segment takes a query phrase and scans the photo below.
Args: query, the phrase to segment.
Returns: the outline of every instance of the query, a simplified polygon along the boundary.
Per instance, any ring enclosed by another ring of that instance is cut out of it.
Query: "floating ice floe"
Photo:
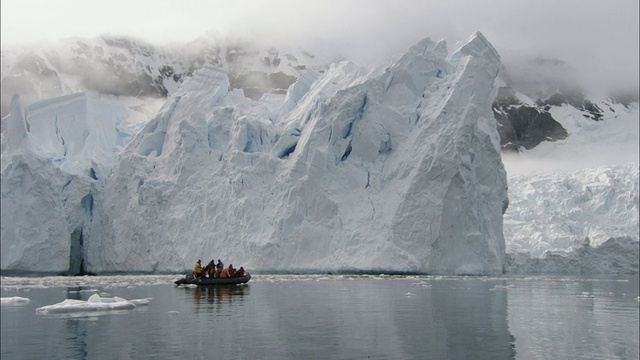
[[[4,306],[8,306],[23,305],[29,303],[31,300],[27,298],[21,297],[2,297],[1,300],[1,305]]]
[[[68,299],[56,304],[44,306],[36,309],[36,312],[40,314],[52,314],[78,312],[102,311],[119,310],[129,310],[134,308],[137,306],[149,305],[149,299],[136,299],[128,300],[118,297],[109,298],[94,294],[86,301],[82,300]]]
[[[580,294],[576,295],[576,298],[591,299],[595,297],[593,294],[587,292],[583,292]]]
[[[488,290],[493,291],[495,291],[499,289],[506,289],[504,290],[515,288],[516,286],[512,284],[508,285],[496,285],[492,288]]]

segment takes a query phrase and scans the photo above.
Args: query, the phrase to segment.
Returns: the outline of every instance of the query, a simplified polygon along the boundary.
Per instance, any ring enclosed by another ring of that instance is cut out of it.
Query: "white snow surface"
[[[424,39],[388,67],[369,73],[348,62],[337,63],[322,74],[310,72],[289,88],[286,98],[268,97],[261,103],[246,98],[241,90],[229,90],[229,78],[223,69],[206,65],[171,95],[156,117],[147,123],[115,158],[103,160],[75,143],[85,138],[83,125],[63,136],[75,142],[34,141],[33,130],[22,130],[24,119],[18,111],[7,120],[13,129],[3,144],[2,212],[16,215],[2,219],[2,270],[64,271],[81,263],[84,270],[98,273],[118,271],[167,272],[188,270],[197,258],[222,258],[248,269],[287,271],[393,271],[444,274],[501,274],[505,251],[501,216],[507,201],[506,177],[499,153],[499,140],[490,106],[495,92],[493,83],[501,64],[497,52],[479,32],[464,45],[449,56],[445,43]],[[95,164],[114,164],[94,178],[56,164],[66,145],[70,156],[76,154],[93,155]],[[106,140],[97,147],[108,151]],[[83,113],[81,104],[71,111]]]
[[[601,99],[595,102],[603,111],[603,116],[600,122],[585,118],[585,113],[569,105],[555,106],[548,111],[567,131],[570,135],[565,140],[543,142],[534,148],[518,154],[509,153],[503,154],[503,160],[509,176],[520,175],[534,175],[538,173],[565,173],[588,168],[596,169],[602,166],[619,165],[639,162],[640,153],[639,148],[640,141],[639,130],[639,123],[640,113],[637,102],[630,104],[628,108],[621,104],[617,104],[607,99]]]

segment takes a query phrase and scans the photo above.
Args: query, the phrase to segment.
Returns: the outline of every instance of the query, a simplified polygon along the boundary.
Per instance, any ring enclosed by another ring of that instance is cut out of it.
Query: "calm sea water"
[[[638,359],[639,330],[638,276],[600,277],[553,277],[543,276],[494,278],[397,276],[275,276],[257,275],[245,286],[215,288],[175,287],[172,282],[178,276],[131,276],[64,278],[2,278],[1,297],[21,296],[32,300],[27,305],[1,306],[1,359],[352,359]],[[126,311],[56,315],[38,315],[34,309],[72,298],[85,300],[96,292],[129,299],[152,298],[149,305]]]

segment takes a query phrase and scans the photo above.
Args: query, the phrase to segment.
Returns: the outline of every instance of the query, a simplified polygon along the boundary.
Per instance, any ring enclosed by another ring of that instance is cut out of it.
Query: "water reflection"
[[[88,354],[87,347],[87,322],[76,318],[69,317],[64,321],[66,333],[66,337],[72,345],[67,347],[72,353],[73,358],[80,359],[86,359]],[[82,300],[81,293],[82,287],[68,287],[66,290],[66,298],[69,299]]]
[[[81,290],[83,290],[83,287],[67,287],[66,290],[66,298],[69,299],[79,300],[83,300],[81,297]]]
[[[95,358],[118,359],[148,358],[179,359],[185,358],[306,359],[320,358],[335,359],[434,359],[459,358],[463,359],[598,358],[638,358],[638,276],[624,282],[593,279],[505,278],[470,278],[363,276],[315,276],[257,277],[251,285],[218,287],[175,287],[171,281],[164,285],[109,288],[109,293],[126,298],[152,298],[151,304],[143,309],[128,311],[126,316],[96,316],[77,318],[35,315],[35,308],[71,298],[85,300],[98,289],[76,287],[70,288],[32,289],[27,294],[0,288],[3,297],[26,295],[33,301],[25,306],[3,309],[1,323],[2,345],[0,352],[1,358]]]
[[[424,343],[429,344],[426,348],[428,354],[440,357],[456,359],[461,358],[468,358],[472,354],[479,354],[481,358],[502,359],[512,359],[516,358],[515,343],[515,338],[509,330],[507,317],[508,301],[508,292],[503,290],[499,291],[494,290],[507,286],[506,282],[502,280],[490,281],[470,280],[458,281],[453,282],[449,281],[439,281],[433,282],[431,294],[426,299],[424,306],[419,309],[423,321],[428,319],[429,325],[421,325],[426,331],[415,334],[421,339],[414,339],[414,343]],[[406,319],[399,314],[403,322],[411,322],[411,319]]]
[[[563,278],[550,279],[546,282],[532,281],[526,279],[511,282],[517,285],[509,291],[509,303],[508,320],[517,336],[516,344],[521,358],[542,358],[546,354],[554,354],[559,358],[638,358],[638,302],[634,298],[638,292],[638,275],[630,277],[630,281],[616,281],[595,279]]]
[[[250,302],[263,301],[260,312],[251,316],[251,323],[259,328],[251,329],[252,341],[268,351],[270,358],[313,358],[322,353],[331,358],[435,359],[469,359],[476,358],[499,359],[516,359],[515,338],[509,328],[507,318],[507,290],[496,291],[495,286],[508,286],[503,280],[484,281],[480,279],[437,280],[430,278],[415,281],[401,278],[393,279],[359,279],[355,281],[327,279],[263,287],[261,283],[256,284],[261,296]],[[264,354],[249,353],[250,357],[254,355],[264,358]]]
[[[250,286],[246,285],[232,285],[230,286],[208,286],[186,287],[185,291],[191,294],[195,311],[197,312],[202,309],[211,310],[215,309],[219,310],[222,309],[220,305],[225,305],[241,304],[246,296],[250,294]]]

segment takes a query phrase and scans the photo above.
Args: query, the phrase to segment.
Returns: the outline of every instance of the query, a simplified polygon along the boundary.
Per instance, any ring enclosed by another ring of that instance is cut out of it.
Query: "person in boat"
[[[214,260],[212,259],[207,265],[205,268],[205,273],[206,273],[208,278],[214,278],[216,266]]]
[[[218,262],[216,266],[217,266],[217,271],[219,277],[222,272],[224,268],[224,265],[220,259],[218,259]]]
[[[229,278],[230,276],[228,268],[225,268],[220,272],[219,277],[222,278]]]
[[[197,278],[201,277],[202,273],[201,259],[198,259],[194,267],[194,269],[193,276]]]
[[[232,264],[230,264],[227,270],[228,270],[229,276],[230,277],[235,277],[236,273],[236,270],[234,269]]]
[[[242,266],[236,271],[236,272],[235,276],[238,277],[244,277],[245,275],[245,271]]]

